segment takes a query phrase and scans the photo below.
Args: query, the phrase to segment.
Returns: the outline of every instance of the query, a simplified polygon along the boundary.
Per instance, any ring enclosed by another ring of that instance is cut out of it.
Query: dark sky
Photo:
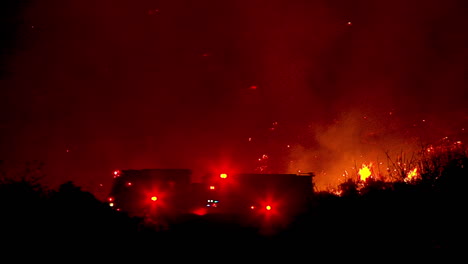
[[[2,63],[0,99],[1,119],[0,158],[6,166],[20,166],[27,161],[44,161],[48,181],[52,186],[70,180],[98,195],[106,194],[111,183],[113,169],[166,168],[193,168],[195,176],[216,170],[279,172],[311,171],[317,173],[316,182],[324,186],[336,181],[343,171],[357,163],[374,161],[388,150],[399,150],[422,143],[427,144],[446,136],[458,140],[464,139],[468,121],[467,89],[468,43],[468,3],[463,0],[401,0],[385,1],[363,0],[237,0],[233,1],[205,0],[128,1],[124,0],[41,0],[19,1],[9,0],[4,3],[2,26]]]

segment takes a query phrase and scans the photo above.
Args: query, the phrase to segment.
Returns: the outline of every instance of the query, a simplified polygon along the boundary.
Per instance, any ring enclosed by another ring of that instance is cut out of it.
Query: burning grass
[[[355,173],[347,173],[344,181],[339,184],[337,190],[329,190],[339,195],[345,195],[360,194],[365,190],[370,188],[385,189],[392,188],[396,184],[425,185],[433,187],[440,187],[441,183],[446,188],[454,188],[462,183],[466,183],[468,162],[467,147],[460,141],[453,141],[446,137],[435,144],[425,146],[421,146],[420,150],[410,153],[403,152],[393,156],[386,151],[387,165],[384,169],[381,161],[376,167],[375,162],[363,163],[360,168],[355,170]],[[448,186],[451,182],[455,186]]]

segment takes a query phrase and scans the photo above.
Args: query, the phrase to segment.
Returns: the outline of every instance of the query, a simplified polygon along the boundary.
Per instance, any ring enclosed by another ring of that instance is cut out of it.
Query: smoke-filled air
[[[101,197],[107,194],[112,183],[112,172],[117,169],[166,168],[189,168],[196,179],[212,171],[225,171],[271,173],[315,173],[315,189],[331,190],[348,178],[371,176],[385,178],[396,177],[393,172],[417,173],[417,159],[421,153],[429,153],[441,146],[465,144],[468,126],[468,48],[468,4],[462,0],[388,1],[357,0],[353,1],[263,0],[218,1],[212,0],[189,1],[185,0],[158,1],[30,0],[4,10],[16,28],[2,30],[9,39],[2,44],[2,65],[0,99],[1,119],[0,158],[4,171],[22,170],[23,165],[41,167],[45,182],[53,186],[70,180]]]

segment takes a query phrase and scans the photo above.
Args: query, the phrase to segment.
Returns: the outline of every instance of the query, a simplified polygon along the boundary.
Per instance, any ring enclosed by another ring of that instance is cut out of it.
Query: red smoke
[[[365,162],[385,161],[386,154],[412,150],[446,136],[463,141],[467,127],[466,80],[468,38],[464,31],[468,25],[466,4],[462,1],[449,0],[439,1],[333,1],[202,1],[60,1],[33,1],[14,17],[23,23],[17,24],[14,48],[10,49],[1,83],[2,113],[1,159],[16,164],[33,160],[44,161],[49,183],[56,184],[71,180],[99,195],[106,194],[115,169],[137,168],[191,168],[197,178],[212,168],[228,167],[239,171],[290,172],[315,172],[317,184],[323,187],[336,183],[343,173]]]

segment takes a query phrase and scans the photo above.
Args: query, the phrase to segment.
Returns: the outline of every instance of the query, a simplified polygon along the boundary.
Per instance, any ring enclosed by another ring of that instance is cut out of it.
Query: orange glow
[[[227,178],[227,174],[225,173],[221,173],[220,176],[220,178],[224,179]]]
[[[158,197],[156,196],[152,196],[151,199],[153,201],[157,201],[158,199]]]
[[[370,165],[362,164],[362,168],[360,169],[359,170],[358,174],[359,174],[361,182],[362,181],[366,181],[366,179],[370,177],[372,173],[371,171],[372,163],[368,164]]]

